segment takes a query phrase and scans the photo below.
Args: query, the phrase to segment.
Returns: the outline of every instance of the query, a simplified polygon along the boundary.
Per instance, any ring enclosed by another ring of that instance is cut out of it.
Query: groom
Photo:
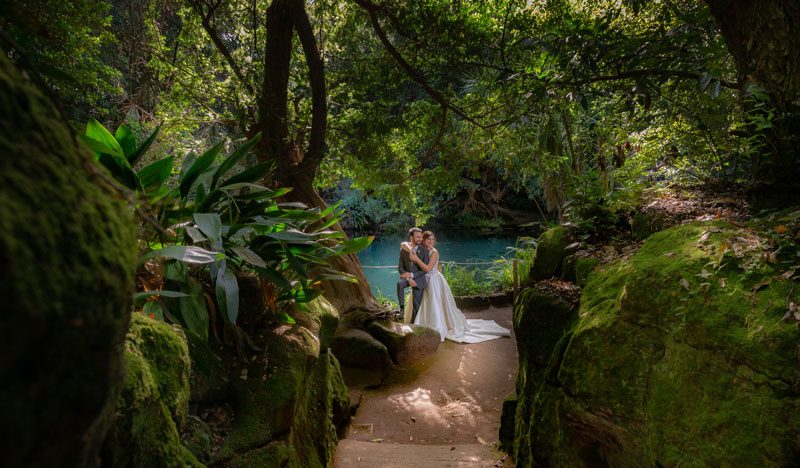
[[[427,287],[426,272],[410,259],[409,253],[405,250],[401,248],[398,266],[398,270],[400,274],[400,279],[397,283],[397,292],[399,301],[400,315],[402,318],[404,311],[404,292],[407,287],[412,287],[413,305],[413,310],[411,318],[411,324],[415,319],[420,306],[424,290]],[[421,245],[422,239],[422,230],[416,227],[412,227],[408,232],[409,241],[415,254],[426,264],[429,260],[429,253],[427,249]]]

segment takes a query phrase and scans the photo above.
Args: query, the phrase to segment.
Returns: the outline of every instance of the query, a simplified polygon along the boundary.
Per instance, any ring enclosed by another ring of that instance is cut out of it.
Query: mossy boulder
[[[359,329],[355,329],[341,328],[334,336],[331,346],[331,351],[343,365],[356,368],[365,369],[381,369],[387,367],[390,361],[388,349],[384,344],[368,333]]]
[[[536,281],[548,279],[558,274],[565,254],[565,249],[569,243],[567,230],[562,226],[557,226],[544,232],[539,238],[535,257],[532,264],[529,277],[531,281]]]
[[[781,322],[788,302],[797,302],[797,289],[768,265],[744,262],[746,269],[739,267],[739,254],[758,244],[752,231],[721,222],[688,224],[651,235],[633,257],[600,267],[590,277],[582,296],[579,313],[553,348],[543,373],[529,372],[540,365],[545,345],[530,345],[532,353],[522,354],[517,387],[518,398],[515,453],[518,466],[722,466],[790,466],[800,458],[800,393],[797,384],[800,378],[797,354],[800,331],[793,323]],[[522,338],[517,331],[518,342],[555,342],[552,332]]]
[[[213,446],[213,436],[211,427],[205,422],[197,416],[190,415],[187,420],[187,424],[182,435],[182,443],[196,458],[201,463],[209,463],[211,459]]]
[[[180,434],[186,423],[188,410],[190,361],[185,337],[181,328],[150,319],[136,312],[132,317],[130,330],[127,337],[125,355],[127,378],[118,405],[117,413],[103,447],[102,456],[103,465],[115,467],[189,466],[202,466],[190,451],[182,446]]]
[[[577,256],[574,261],[575,279],[576,284],[581,287],[585,286],[588,280],[589,274],[600,264],[600,260],[594,257],[581,257]]]
[[[61,120],[59,110],[16,67],[0,48],[0,261],[3,269],[0,292],[3,302],[0,329],[4,331],[0,349],[0,451],[4,467],[93,465],[111,419],[123,379],[123,341],[128,326],[136,256],[135,229],[124,195],[107,182],[109,177],[77,143],[68,125]]]
[[[264,329],[251,337],[261,350],[249,363],[231,374],[231,394],[235,418],[232,429],[227,435],[213,461],[226,466],[290,466],[303,467],[326,466],[332,462],[337,439],[336,428],[348,417],[349,399],[338,362],[328,349],[320,346],[335,330],[338,323],[338,314],[326,299],[318,298],[311,302],[305,311],[295,310],[292,314],[296,324],[283,324]]]
[[[375,320],[368,327],[369,333],[385,345],[393,361],[400,366],[415,362],[434,353],[440,344],[442,339],[438,331],[433,328],[419,325],[398,323],[390,320]]]
[[[651,210],[636,211],[630,218],[631,233],[634,238],[638,240],[643,240],[655,233],[665,228],[668,224],[668,220],[662,213]]]

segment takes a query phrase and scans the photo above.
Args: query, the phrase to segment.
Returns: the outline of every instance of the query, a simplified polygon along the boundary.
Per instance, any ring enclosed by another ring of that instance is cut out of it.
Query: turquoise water
[[[373,294],[377,297],[379,292],[397,302],[395,289],[399,276],[397,269],[399,255],[400,243],[406,240],[403,236],[376,238],[368,248],[358,254]],[[499,259],[508,253],[507,247],[515,245],[516,237],[467,237],[454,232],[437,232],[437,249],[440,253],[440,262],[484,262]],[[487,268],[491,265],[484,265],[480,268]],[[383,266],[389,268],[373,268]]]

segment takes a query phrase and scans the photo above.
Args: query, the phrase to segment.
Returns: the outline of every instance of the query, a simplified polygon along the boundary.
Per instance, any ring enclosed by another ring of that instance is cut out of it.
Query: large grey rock
[[[355,329],[342,329],[335,334],[331,343],[331,351],[343,365],[359,368],[370,369],[379,369],[387,366],[389,362],[389,354],[386,346],[371,335],[363,330]]]
[[[417,361],[435,352],[441,342],[441,338],[437,330],[426,326],[399,323],[387,320],[377,320],[369,324],[368,332],[385,345],[393,361],[400,366]]]

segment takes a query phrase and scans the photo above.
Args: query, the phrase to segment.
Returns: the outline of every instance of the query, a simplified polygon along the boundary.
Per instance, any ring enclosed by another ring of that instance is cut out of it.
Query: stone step
[[[333,468],[366,467],[395,468],[408,468],[467,467],[471,468],[503,466],[504,455],[491,445],[472,444],[454,445],[423,445],[360,441],[352,439],[344,439],[339,442]]]

